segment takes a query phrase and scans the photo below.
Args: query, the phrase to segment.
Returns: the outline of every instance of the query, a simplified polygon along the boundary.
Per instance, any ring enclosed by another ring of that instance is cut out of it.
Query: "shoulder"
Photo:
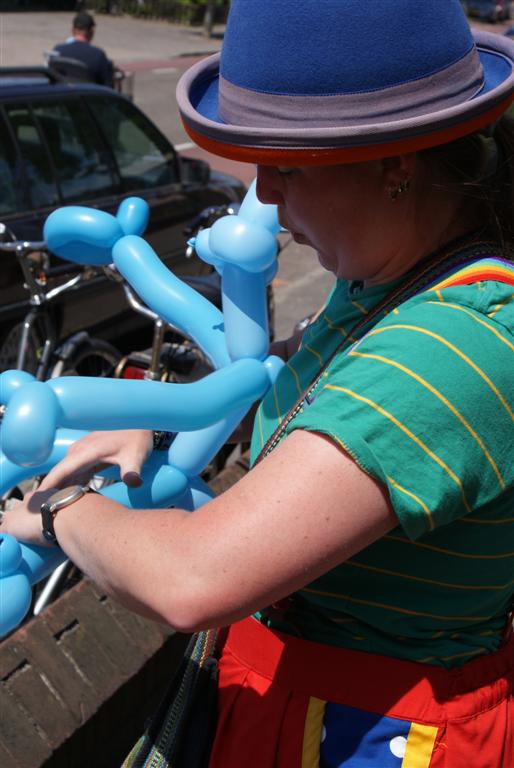
[[[107,60],[107,57],[103,49],[100,48],[96,46],[90,45],[91,52],[98,58]]]
[[[494,281],[487,281],[470,285],[456,286],[442,290],[427,291],[406,302],[382,318],[359,344],[404,347],[413,355],[421,354],[428,346],[435,352],[443,348],[463,345],[468,352],[498,351],[505,354],[514,352],[514,286]]]

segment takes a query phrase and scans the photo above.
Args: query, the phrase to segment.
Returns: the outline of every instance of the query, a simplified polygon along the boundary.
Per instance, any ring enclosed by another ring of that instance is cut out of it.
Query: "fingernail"
[[[124,475],[123,480],[127,486],[136,488],[141,486],[143,482],[142,479],[138,473],[131,471],[133,472],[128,472]]]

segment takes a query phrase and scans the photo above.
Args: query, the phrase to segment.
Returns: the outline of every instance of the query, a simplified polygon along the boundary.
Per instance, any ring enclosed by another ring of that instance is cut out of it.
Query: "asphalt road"
[[[105,50],[119,67],[134,74],[134,100],[153,120],[181,153],[207,159],[214,168],[232,173],[248,183],[254,178],[255,170],[254,166],[224,160],[211,155],[193,146],[182,127],[175,99],[175,87],[182,72],[199,58],[219,50],[222,42],[223,28],[215,28],[213,38],[207,39],[199,29],[174,25],[161,21],[98,15],[97,20],[97,32],[94,42]],[[318,308],[329,290],[332,280],[331,275],[321,268],[313,250],[290,242],[282,251],[279,272],[275,281],[277,336],[282,337],[288,335],[296,321]],[[0,66],[39,65],[43,63],[43,52],[68,37],[72,13],[4,13],[0,13]],[[478,27],[501,33],[508,27],[509,23],[493,25],[477,23]]]

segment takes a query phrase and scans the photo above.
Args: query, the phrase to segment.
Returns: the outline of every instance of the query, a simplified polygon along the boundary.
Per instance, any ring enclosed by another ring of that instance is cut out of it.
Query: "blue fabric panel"
[[[399,720],[353,708],[335,704],[327,703],[324,722],[325,732],[320,748],[320,768],[370,768],[375,765],[384,768],[401,768],[402,761],[401,746],[406,743],[411,725],[408,721]]]
[[[384,87],[405,82],[405,72],[414,80],[440,70],[459,60],[472,48],[473,40],[459,0],[438,0],[436,4],[421,0],[382,0],[370,4],[358,0],[291,0],[233,0],[222,55],[221,74],[236,85],[266,92],[306,94],[352,93],[375,90],[378,82]],[[344,23],[351,18],[352,24]]]

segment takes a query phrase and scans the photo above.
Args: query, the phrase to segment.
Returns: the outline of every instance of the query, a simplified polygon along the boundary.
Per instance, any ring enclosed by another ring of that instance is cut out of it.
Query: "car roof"
[[[0,98],[23,96],[61,96],[75,94],[107,93],[112,97],[124,98],[111,88],[92,83],[74,82],[67,82],[57,77],[45,67],[39,66],[32,67],[0,67]]]

